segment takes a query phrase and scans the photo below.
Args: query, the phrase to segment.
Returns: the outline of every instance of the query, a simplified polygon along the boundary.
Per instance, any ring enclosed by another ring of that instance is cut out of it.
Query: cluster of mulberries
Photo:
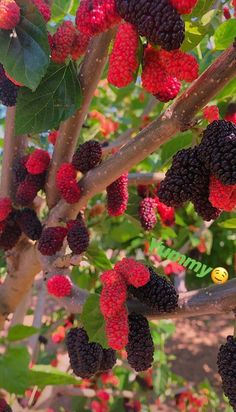
[[[160,51],[149,45],[145,50],[144,55],[142,75],[142,87],[161,101],[166,102],[175,98],[180,91],[181,81],[191,82],[198,77],[199,66],[197,60],[192,56],[179,50],[170,51],[160,50]]]
[[[128,313],[125,305],[127,294],[127,285],[133,285],[138,286],[145,285],[149,280],[150,276],[149,272],[145,266],[131,258],[125,258],[116,264],[113,270],[108,270],[101,275],[101,281],[103,285],[100,301],[100,307],[106,323],[106,333],[109,345],[114,349],[119,350],[125,347],[128,342],[128,334],[129,330],[128,323]]]
[[[76,14],[76,24],[79,31],[89,36],[93,36],[103,32],[107,30],[117,24],[121,19],[117,12],[115,0],[93,0],[92,2],[89,0],[81,0],[79,7]]]
[[[64,63],[68,57],[72,57],[73,60],[76,60],[84,54],[87,48],[90,38],[91,37],[78,31],[71,21],[63,21],[63,23],[58,27],[56,32],[52,36],[49,32],[48,36],[51,52],[51,58],[55,63],[60,64]]]
[[[236,338],[233,336],[228,336],[225,344],[220,347],[218,355],[217,360],[218,371],[221,377],[224,394],[228,397],[230,405],[231,405],[234,411],[236,411],[236,370]]]
[[[137,32],[134,26],[128,23],[124,23],[119,26],[117,34],[115,38],[114,44],[111,55],[109,60],[108,79],[109,83],[115,86],[120,88],[125,87],[135,80],[135,76],[139,66],[139,59],[138,55],[139,47],[139,37]]]
[[[88,230],[84,220],[81,216],[82,215],[78,215],[77,219],[68,223],[68,231],[67,238],[68,244],[73,253],[79,255],[85,252],[87,249],[89,245],[89,241],[90,239]]]
[[[68,276],[58,275],[53,275],[47,282],[47,287],[48,293],[59,298],[66,297],[64,296],[69,296],[71,293],[72,287],[72,283],[69,277]]]
[[[89,378],[95,374],[99,372],[104,372],[110,369],[115,365],[116,361],[116,355],[114,350],[110,349],[103,349],[101,345],[92,341],[90,344],[88,336],[86,332],[83,328],[74,328],[69,331],[67,336],[66,343],[70,361],[71,367],[74,373],[78,376],[82,378]]]
[[[50,157],[47,151],[40,149],[36,149],[29,155],[24,156],[16,160],[13,166],[13,178],[16,188],[16,203],[22,206],[27,206],[31,204],[35,198],[39,190],[44,189],[46,178],[47,171],[49,167],[50,161]]]
[[[0,29],[9,30],[13,29],[19,22],[20,20],[20,8],[17,3],[13,0],[1,0],[0,5]]]
[[[128,204],[129,193],[128,192],[128,174],[126,173],[121,176],[115,181],[106,188],[107,196],[107,210],[109,215],[115,217],[124,214],[127,208]]]
[[[0,102],[4,105],[8,107],[14,106],[16,105],[17,97],[19,86],[18,86],[12,82],[6,74],[2,65],[0,63]],[[0,3],[0,7],[1,9],[1,5]],[[1,10],[0,8],[0,12],[1,14]]]
[[[140,222],[143,228],[148,231],[153,229],[157,222],[157,217],[156,213],[158,212],[160,218],[163,225],[168,226],[172,226],[175,221],[175,211],[173,207],[170,207],[161,202],[157,195],[156,196],[157,189],[150,186],[139,185],[137,188],[138,193],[142,199],[139,204],[139,214]]]

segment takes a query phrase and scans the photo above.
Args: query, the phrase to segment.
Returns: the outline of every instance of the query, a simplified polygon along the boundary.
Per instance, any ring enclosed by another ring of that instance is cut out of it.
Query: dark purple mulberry
[[[42,255],[51,256],[52,256],[62,248],[64,239],[66,237],[67,233],[67,228],[61,227],[50,227],[45,229],[44,229],[38,243],[38,249]]]
[[[139,215],[141,224],[144,229],[148,231],[152,230],[155,226],[157,222],[157,219],[155,211],[156,205],[155,200],[152,198],[147,197],[140,202],[139,209]]]
[[[210,169],[210,172],[224,184],[227,185],[236,185],[236,125],[229,121],[219,120],[211,123],[206,129],[203,134],[203,138],[199,147],[199,151],[201,159],[206,165],[206,167]]]
[[[27,177],[23,182],[20,183],[17,189],[16,196],[16,201],[19,205],[24,206],[30,205],[33,201],[37,195],[38,189],[36,185],[32,181],[28,181]]]
[[[72,369],[75,374],[76,375],[82,378],[89,378],[98,372],[100,367],[103,355],[103,350],[100,344],[96,343],[89,343],[88,338],[86,331],[82,328],[74,328],[69,331],[67,336],[66,343]]]
[[[128,318],[129,322],[129,332],[128,343],[126,347],[127,355],[127,359],[132,368],[134,368],[138,372],[144,371],[150,368],[153,362],[154,346],[150,331],[148,322],[146,318],[139,314],[131,313]]]
[[[220,347],[218,354],[217,361],[218,371],[221,377],[224,394],[228,397],[230,405],[231,405],[234,411],[236,411],[236,338],[232,336],[228,336],[225,344]]]
[[[13,180],[16,185],[17,185],[24,181],[28,173],[26,168],[25,165],[29,157],[29,155],[27,155],[20,158],[16,159],[13,165]]]
[[[18,223],[21,229],[25,234],[27,236],[32,240],[37,240],[40,238],[42,231],[42,225],[40,221],[37,216],[36,212],[32,209],[28,208],[22,209],[19,213]]]
[[[89,245],[89,232],[83,220],[79,218],[73,222],[72,223],[69,228],[67,238],[68,244],[73,253],[79,255],[85,252],[87,249]]]
[[[153,269],[152,267],[148,267],[150,274],[150,279],[148,283],[144,286],[137,288],[132,286],[128,286],[128,291],[141,302],[145,304],[149,307],[161,313],[166,312],[172,312],[177,308],[178,304],[178,295],[173,285],[163,277],[159,276]]]
[[[0,401],[0,412],[12,412],[12,408],[7,403],[5,400],[6,399],[1,398]]]
[[[219,216],[221,212],[222,211],[218,209],[214,207],[213,207],[209,200],[209,194],[210,194],[209,190],[209,186],[206,186],[205,191],[204,191],[200,194],[193,196],[192,202],[193,202],[195,210],[199,216],[201,216],[204,221],[208,221],[217,219]]]
[[[146,37],[149,42],[160,45],[163,49],[170,50],[179,49],[184,39],[185,26],[183,20],[177,12],[167,0],[116,0],[117,11],[124,20],[134,25],[140,35]]]
[[[103,349],[103,354],[101,362],[99,369],[99,372],[106,372],[111,369],[112,369],[115,364],[117,359],[115,350],[108,348],[110,349]]]
[[[5,226],[0,236],[0,248],[6,250],[4,251],[9,250],[13,248],[17,243],[20,238],[22,232],[19,226],[14,219],[12,214],[10,214],[8,218]]]
[[[76,169],[77,170],[83,173],[85,173],[92,169],[100,163],[102,158],[102,148],[101,144],[97,141],[93,140],[90,140],[79,146],[74,155],[72,160],[72,164]]]
[[[17,105],[16,104],[17,96],[19,87],[17,86],[13,83],[6,77],[5,72],[2,65],[0,65],[0,100],[2,104],[9,107]]]

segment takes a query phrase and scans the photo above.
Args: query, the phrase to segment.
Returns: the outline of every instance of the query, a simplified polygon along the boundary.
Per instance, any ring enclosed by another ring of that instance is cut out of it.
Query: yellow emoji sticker
[[[212,280],[215,284],[222,284],[226,282],[227,282],[229,275],[226,269],[221,267],[217,267],[211,272],[211,276]]]

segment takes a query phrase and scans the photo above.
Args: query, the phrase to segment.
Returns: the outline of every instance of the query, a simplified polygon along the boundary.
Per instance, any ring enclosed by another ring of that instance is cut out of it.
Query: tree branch
[[[76,148],[77,140],[80,134],[83,124],[88,112],[91,102],[107,61],[109,45],[116,31],[111,30],[93,38],[90,42],[79,73],[79,80],[81,85],[83,97],[83,102],[81,108],[69,119],[61,124],[53,155],[51,167],[46,188],[47,201],[49,208],[53,207],[59,199],[58,193],[55,187],[55,179],[58,168],[62,163],[71,161],[72,156]]]
[[[160,182],[164,179],[165,175],[165,173],[130,173],[128,177],[128,181],[129,185],[134,185],[132,186],[139,185],[145,185],[156,184]]]
[[[80,182],[82,193],[81,199],[77,204],[72,206],[61,200],[51,212],[48,220],[48,224],[55,224],[61,218],[69,217],[74,218],[81,209],[86,206],[89,199],[103,190],[123,173],[128,171],[134,166],[160,147],[165,142],[179,132],[189,128],[194,117],[198,112],[202,108],[232,79],[236,76],[236,48],[232,45],[216,59],[213,63],[173,104],[156,120],[144,129],[130,142],[123,147],[120,151],[97,167],[86,174],[86,175]]]

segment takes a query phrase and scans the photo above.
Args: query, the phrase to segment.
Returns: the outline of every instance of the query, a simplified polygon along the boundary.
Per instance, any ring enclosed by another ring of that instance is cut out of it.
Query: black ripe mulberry
[[[192,202],[193,202],[195,210],[196,211],[198,215],[202,217],[204,221],[208,221],[217,219],[219,216],[221,212],[221,210],[217,208],[213,207],[209,200],[209,196],[210,194],[209,190],[209,186],[206,186],[204,191],[200,194],[193,196]]]
[[[50,227],[45,229],[44,229],[38,243],[38,249],[42,255],[51,256],[52,256],[62,248],[64,239],[66,237],[67,233],[67,228],[61,227]]]
[[[155,200],[152,198],[147,197],[142,200],[139,205],[139,216],[141,224],[144,229],[148,231],[152,230],[155,226],[157,222],[156,213],[155,214],[156,205]]]
[[[25,180],[26,177],[28,173],[25,165],[29,157],[29,155],[27,155],[16,159],[13,165],[13,180],[16,185],[18,185]]]
[[[40,238],[42,231],[42,225],[40,221],[37,216],[36,212],[32,209],[29,208],[25,208],[19,212],[18,223],[22,231],[27,236],[32,240],[37,240]]]
[[[203,138],[199,147],[200,156],[202,160],[210,170],[210,172],[224,184],[227,185],[232,185],[236,184],[236,125],[229,121],[219,120],[211,123],[206,129],[203,134]]]
[[[16,105],[17,95],[19,87],[17,86],[6,77],[5,72],[2,65],[0,65],[0,100],[2,104],[9,107],[14,106]]]
[[[99,372],[106,372],[111,369],[112,369],[115,364],[117,359],[115,350],[114,350],[110,348],[108,349],[103,349],[103,354],[101,362],[99,369]]]
[[[19,226],[13,217],[12,218],[13,214],[10,214],[4,227],[3,231],[1,232],[0,239],[0,248],[5,250],[6,251],[12,249],[17,243],[20,238],[22,232]]]
[[[198,147],[193,147],[195,148],[184,149],[177,152],[173,159],[171,168],[167,172],[165,178],[161,183],[158,192],[159,199],[168,206],[175,207],[180,207],[186,202],[192,199],[193,195],[201,194],[209,184],[209,173],[199,158]]]
[[[102,156],[102,148],[101,144],[97,141],[93,140],[90,140],[79,146],[74,155],[72,159],[72,164],[75,168],[77,170],[83,173],[87,172],[96,166],[101,162]]]
[[[7,403],[5,400],[6,399],[1,398],[0,401],[0,412],[12,412],[12,408]]]
[[[146,37],[149,42],[158,45],[167,50],[179,49],[184,39],[185,26],[183,21],[177,12],[167,0],[158,0],[160,1],[152,0],[116,0],[117,11],[124,20],[134,25],[140,35]]]
[[[220,347],[218,354],[217,361],[218,371],[221,377],[223,390],[226,396],[228,397],[230,405],[231,405],[234,411],[236,411],[236,338],[232,336],[228,336],[225,344]]]
[[[132,368],[139,372],[144,371],[150,368],[152,364],[153,360],[154,350],[154,346],[150,331],[148,322],[146,318],[139,314],[131,313],[128,318],[129,320],[129,330],[128,343],[126,347],[127,355],[127,359]]]
[[[103,355],[103,350],[100,344],[96,343],[89,343],[88,338],[86,331],[82,328],[74,328],[69,331],[67,336],[66,343],[72,369],[75,374],[76,375],[82,378],[89,378],[98,372],[99,370]]]
[[[73,253],[79,255],[85,252],[87,249],[89,245],[89,232],[86,226],[84,221],[82,219],[78,219],[71,223],[71,224],[69,228],[67,238],[68,244]]]
[[[145,304],[149,307],[161,313],[166,312],[172,312],[177,308],[178,304],[178,295],[173,285],[168,281],[164,278],[160,276],[154,271],[152,267],[148,267],[150,274],[150,279],[148,283],[142,287],[136,288],[132,286],[128,286],[128,291],[141,302]]]

